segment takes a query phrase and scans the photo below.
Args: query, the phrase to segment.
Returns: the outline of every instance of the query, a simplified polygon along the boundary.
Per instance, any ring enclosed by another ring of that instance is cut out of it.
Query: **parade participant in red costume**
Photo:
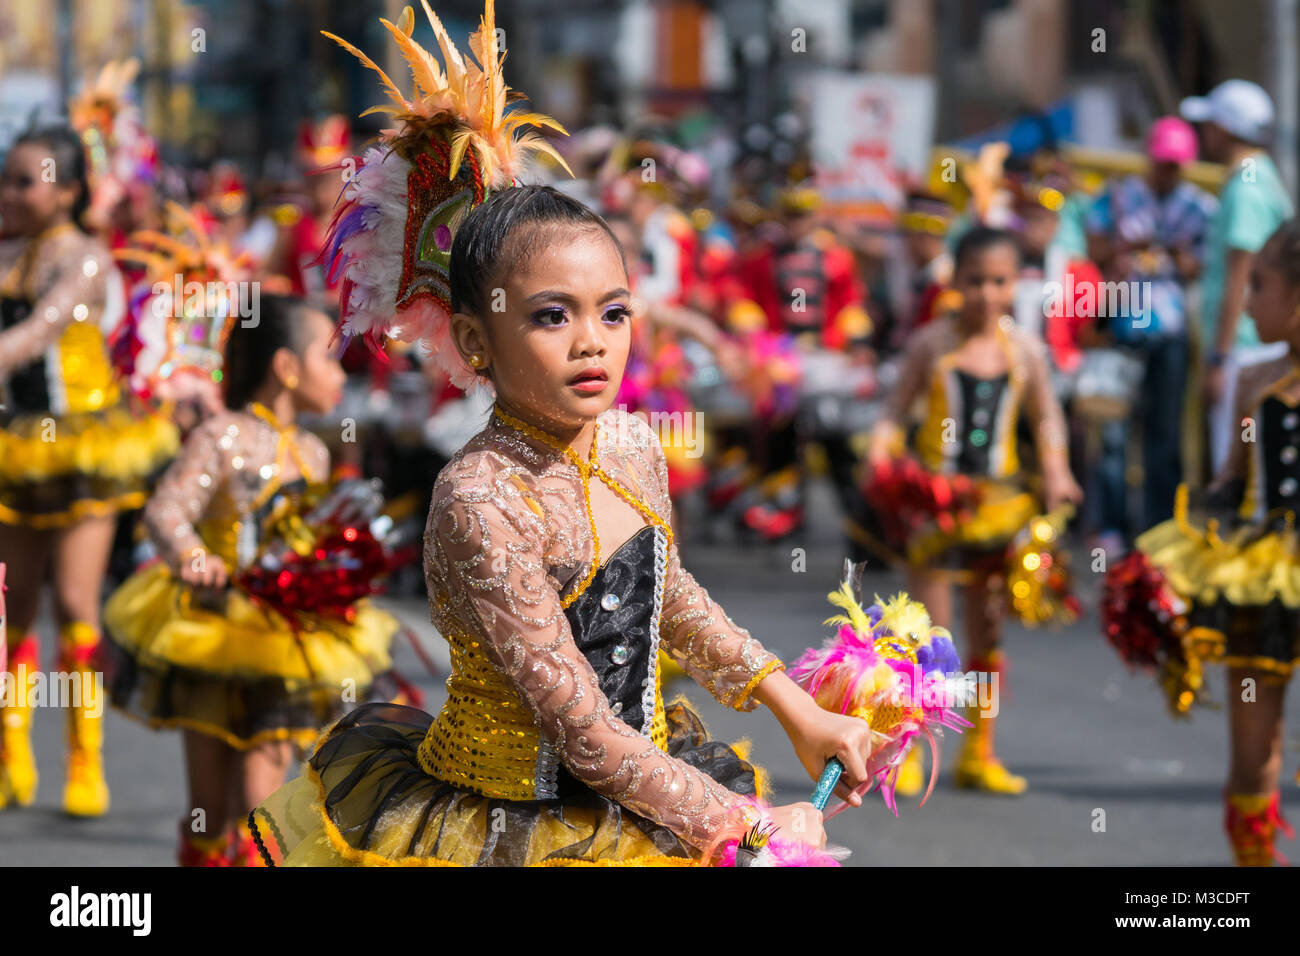
[[[266,263],[266,271],[287,277],[292,294],[305,297],[314,302],[322,301],[337,290],[338,279],[327,276],[317,260],[324,245],[330,214],[346,184],[345,179],[348,170],[340,165],[349,153],[351,136],[346,117],[331,115],[317,123],[304,122],[298,139],[298,163],[304,177],[305,197],[301,202],[282,205],[276,210],[275,217],[279,230],[276,244]]]
[[[771,331],[791,335],[800,351],[864,349],[871,330],[853,255],[826,229],[816,225],[821,196],[808,187],[787,189],[781,196],[782,232],[779,241],[761,246],[740,266],[747,291],[767,315]],[[781,420],[765,423],[760,442],[763,475],[759,490],[763,498],[745,509],[742,521],[766,540],[778,540],[801,528],[804,515],[800,445],[793,414]],[[852,474],[855,457],[846,439],[823,441],[842,500],[847,507],[855,493]]]
[[[940,310],[940,297],[950,286],[952,271],[952,259],[947,247],[946,238],[954,216],[953,208],[939,196],[924,190],[913,190],[908,196],[900,222],[908,258],[914,270],[911,279],[911,316],[896,331],[895,347],[902,348],[910,334],[931,320]]]

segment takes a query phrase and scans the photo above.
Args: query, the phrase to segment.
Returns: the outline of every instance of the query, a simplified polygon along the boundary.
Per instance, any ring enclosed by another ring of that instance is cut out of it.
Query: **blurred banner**
[[[828,213],[885,223],[893,220],[901,207],[909,180],[922,180],[928,175],[935,106],[935,83],[932,77],[893,75],[863,75],[845,72],[819,72],[807,78],[802,94],[811,126],[811,148],[816,180]]]

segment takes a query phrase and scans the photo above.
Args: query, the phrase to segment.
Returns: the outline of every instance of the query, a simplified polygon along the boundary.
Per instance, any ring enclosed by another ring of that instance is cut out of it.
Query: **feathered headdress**
[[[109,342],[113,363],[134,393],[142,397],[169,400],[194,396],[210,404],[218,394],[225,343],[243,305],[240,289],[250,287],[248,254],[235,255],[224,245],[211,240],[201,218],[173,201],[166,206],[167,232],[141,231],[131,235],[129,247],[114,251],[115,259],[143,264],[145,272],[130,294],[128,316]]]
[[[494,191],[512,186],[527,153],[546,153],[570,171],[555,149],[535,131],[517,135],[522,126],[549,127],[567,135],[558,121],[536,112],[505,112],[509,91],[501,71],[505,53],[498,45],[493,0],[487,0],[479,30],[468,39],[476,61],[464,59],[425,0],[420,0],[442,51],[445,68],[412,38],[415,14],[406,6],[396,24],[381,19],[410,65],[415,85],[409,99],[375,62],[347,41],[324,32],[379,75],[390,102],[364,111],[388,113],[399,125],[383,131],[379,145],[369,149],[344,190],[322,253],[331,281],[341,276],[340,331],[346,336],[361,335],[377,353],[386,335],[408,341],[422,340],[436,362],[457,386],[468,390],[477,378],[450,343],[450,295],[448,268],[453,235],[467,213]]]
[[[96,214],[104,215],[131,182],[156,178],[158,170],[158,154],[156,144],[143,128],[138,111],[130,102],[128,92],[139,70],[139,60],[109,61],[68,105],[70,123],[81,138],[86,155],[91,194],[91,208]]]

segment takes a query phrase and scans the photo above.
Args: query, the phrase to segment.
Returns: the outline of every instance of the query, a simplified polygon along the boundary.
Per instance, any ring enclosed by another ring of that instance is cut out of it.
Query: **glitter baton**
[[[819,811],[824,810],[834,789],[845,769],[841,761],[833,757],[827,762],[809,802]]]

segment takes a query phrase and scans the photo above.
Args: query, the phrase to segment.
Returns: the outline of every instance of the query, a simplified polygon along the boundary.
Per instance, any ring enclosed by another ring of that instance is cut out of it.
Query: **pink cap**
[[[1147,155],[1152,161],[1182,164],[1196,160],[1197,153],[1197,137],[1192,127],[1181,118],[1174,116],[1165,116],[1156,120],[1151,126],[1147,140]]]

